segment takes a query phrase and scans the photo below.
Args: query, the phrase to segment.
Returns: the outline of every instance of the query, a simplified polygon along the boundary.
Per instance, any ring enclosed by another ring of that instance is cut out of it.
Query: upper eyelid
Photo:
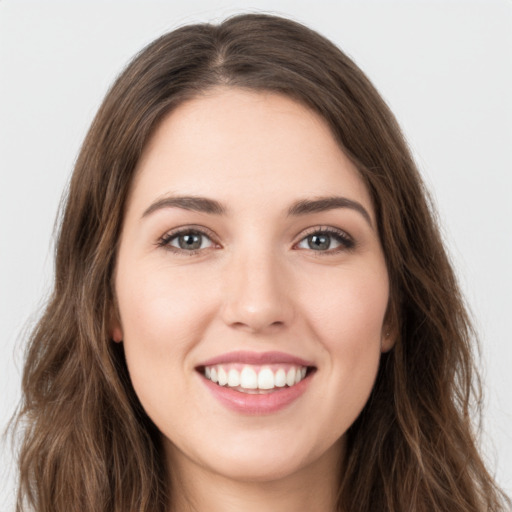
[[[204,226],[194,225],[184,225],[169,230],[164,233],[159,239],[160,240],[167,238],[171,238],[187,232],[195,232],[199,233],[208,237],[214,241],[218,238],[214,232],[208,228]]]
[[[338,235],[351,241],[354,242],[353,237],[345,230],[331,226],[313,226],[315,227],[308,228],[300,233],[297,237],[297,241],[301,241],[306,237],[312,234],[317,233],[325,233]]]

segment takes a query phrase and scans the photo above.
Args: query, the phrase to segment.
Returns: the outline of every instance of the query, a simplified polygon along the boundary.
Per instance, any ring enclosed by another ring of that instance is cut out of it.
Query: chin
[[[180,464],[179,458],[185,455],[187,459],[207,471],[232,481],[262,483],[270,483],[293,477],[305,469],[328,458],[333,458],[337,461],[341,460],[342,454],[343,438],[335,439],[331,442],[327,439],[309,432],[291,432],[288,428],[284,433],[267,428],[249,433],[241,433],[219,441],[213,445],[205,443],[198,443],[188,449],[183,445],[180,451],[173,445],[171,459]]]
[[[300,472],[304,467],[308,465],[308,460],[302,459],[299,455],[291,453],[266,450],[264,453],[242,454],[234,454],[217,460],[215,466],[210,468],[218,474],[233,481],[262,483],[269,482],[273,482],[288,478]]]

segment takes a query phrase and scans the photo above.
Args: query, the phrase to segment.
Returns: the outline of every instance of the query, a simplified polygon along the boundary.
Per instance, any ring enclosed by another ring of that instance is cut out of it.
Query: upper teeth
[[[268,390],[288,386],[292,386],[298,383],[306,376],[307,368],[302,366],[278,365],[256,367],[249,365],[235,367],[231,365],[214,365],[204,367],[204,376],[211,381],[220,385],[236,388],[240,388],[248,390]]]

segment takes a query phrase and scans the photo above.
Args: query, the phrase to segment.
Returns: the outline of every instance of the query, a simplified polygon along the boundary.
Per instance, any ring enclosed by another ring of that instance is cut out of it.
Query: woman
[[[471,355],[472,331],[423,186],[393,115],[357,66],[323,37],[294,22],[265,15],[242,15],[218,25],[185,26],[157,40],[136,57],[110,90],[84,143],[71,182],[58,241],[54,295],[32,337],[24,377],[24,405],[19,418],[28,421],[20,458],[19,510],[25,501],[37,510],[135,510],[164,511],[208,510],[429,511],[504,510],[506,501],[486,471],[476,447],[471,424],[473,392],[478,388]]]

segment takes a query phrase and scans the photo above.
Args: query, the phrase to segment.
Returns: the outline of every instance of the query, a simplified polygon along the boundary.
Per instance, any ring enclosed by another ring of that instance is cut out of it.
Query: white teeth
[[[258,385],[258,378],[256,372],[251,367],[245,366],[242,370],[240,377],[240,387],[247,389],[257,389]]]
[[[295,383],[295,375],[296,373],[295,368],[290,368],[287,373],[286,380],[287,385],[289,386],[293,386]]]
[[[228,379],[227,375],[225,371],[222,367],[219,367],[218,372],[218,384],[221,386],[223,386],[227,384],[228,383]]]
[[[259,371],[258,377],[258,389],[272,389],[275,387],[274,380],[274,374],[270,368],[264,368]]]
[[[228,373],[228,386],[231,387],[236,387],[240,385],[240,373],[235,369],[230,369]]]
[[[276,373],[274,378],[275,380],[275,386],[278,387],[284,387],[286,384],[286,374],[284,370],[285,369],[280,368]]]
[[[274,367],[266,366],[256,368],[250,365],[246,365],[239,371],[241,365],[237,364],[238,368],[234,368],[229,364],[221,365],[208,366],[204,368],[204,377],[221,386],[250,390],[271,390],[275,388],[282,388],[286,386],[290,387],[297,384],[306,377],[307,368],[302,366],[292,366],[287,369],[274,364]]]

